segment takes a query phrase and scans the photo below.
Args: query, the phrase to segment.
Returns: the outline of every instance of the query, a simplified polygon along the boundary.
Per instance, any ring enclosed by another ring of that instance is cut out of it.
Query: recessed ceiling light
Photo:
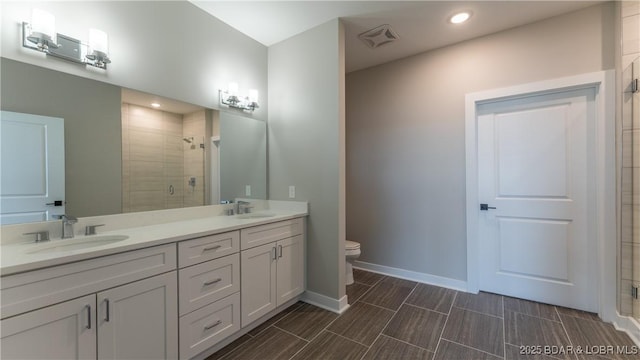
[[[159,103],[155,102],[150,104],[152,105],[151,106],[155,108],[159,108],[161,105]]]
[[[450,23],[455,24],[459,24],[464,22],[468,20],[471,16],[471,12],[465,11],[467,12],[461,12],[454,15],[449,19]]]

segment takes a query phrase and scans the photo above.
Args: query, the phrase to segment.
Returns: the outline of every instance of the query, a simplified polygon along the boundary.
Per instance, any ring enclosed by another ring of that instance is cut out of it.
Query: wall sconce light
[[[254,89],[249,90],[248,96],[238,96],[238,83],[229,83],[227,90],[219,90],[220,99],[220,103],[229,107],[243,110],[244,111],[253,112],[257,108],[259,108],[258,99],[258,91]]]
[[[89,44],[84,44],[80,40],[61,34],[55,32],[55,17],[51,14],[45,11],[38,9],[33,9],[31,23],[23,22],[22,27],[22,46],[31,49],[46,53],[46,54],[74,62],[100,68],[106,70],[108,65],[111,61],[108,55],[108,37],[105,32],[95,29],[90,29],[89,36]]]

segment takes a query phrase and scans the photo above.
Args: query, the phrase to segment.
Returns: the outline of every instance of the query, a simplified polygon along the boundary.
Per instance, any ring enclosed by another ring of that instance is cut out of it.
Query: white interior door
[[[0,185],[0,224],[10,224],[51,220],[54,215],[64,214],[65,184],[64,140],[64,119],[12,112],[1,111],[0,116],[0,134],[1,138],[0,149],[1,156],[0,165],[1,172]]]
[[[595,227],[594,155],[595,143],[595,92],[592,88],[535,95],[481,104],[477,111],[478,169],[479,200],[489,208],[484,210],[479,209],[478,230],[480,263],[479,286],[481,290],[584,310],[597,312],[597,286],[593,283],[597,277]]]

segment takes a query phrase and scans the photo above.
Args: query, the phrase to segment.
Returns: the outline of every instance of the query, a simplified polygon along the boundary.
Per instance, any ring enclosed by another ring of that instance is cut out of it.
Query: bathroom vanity
[[[253,328],[299,297],[305,289],[305,218],[307,212],[305,203],[303,209],[271,209],[243,216],[214,216],[109,230],[97,235],[40,243],[20,241],[2,244],[0,326],[2,330],[1,358],[114,359],[118,358],[189,359],[205,355]]]

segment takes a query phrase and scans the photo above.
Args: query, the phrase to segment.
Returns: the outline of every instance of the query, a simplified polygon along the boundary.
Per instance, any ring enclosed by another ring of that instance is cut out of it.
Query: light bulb
[[[106,55],[108,54],[108,35],[103,31],[96,29],[89,29],[89,46],[92,52],[98,52],[102,53]]]
[[[51,14],[43,10],[34,8],[32,11],[32,17],[31,30],[33,35],[39,37],[43,40],[47,40],[51,41],[56,42],[55,21],[55,17]]]
[[[249,101],[253,103],[257,103],[258,101],[258,90],[254,89],[250,89],[249,92]]]

